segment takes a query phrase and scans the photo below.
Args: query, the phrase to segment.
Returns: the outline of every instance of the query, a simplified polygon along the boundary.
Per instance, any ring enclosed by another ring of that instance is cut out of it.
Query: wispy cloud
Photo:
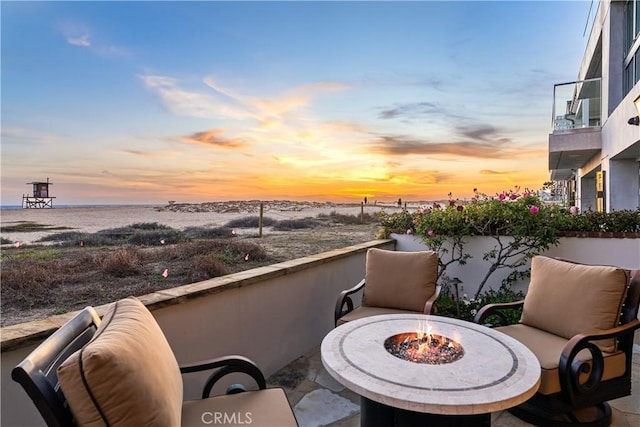
[[[159,95],[164,106],[167,110],[174,114],[201,118],[220,118],[241,120],[253,117],[252,113],[240,103],[234,102],[233,98],[219,91],[213,93],[209,92],[182,89],[179,85],[178,80],[167,76],[151,75],[141,75],[138,77],[142,80],[146,87]],[[221,99],[223,96],[231,99]]]
[[[347,85],[335,82],[319,82],[293,88],[280,95],[270,98],[252,96],[226,86],[213,76],[207,76],[202,81],[207,88],[183,89],[185,83],[171,77],[154,75],[140,75],[141,79],[148,88],[160,96],[164,106],[170,111],[176,114],[198,117],[231,119],[236,120],[253,120],[263,129],[270,128],[283,123],[293,114],[310,104],[311,100],[323,93],[347,89]]]
[[[387,135],[379,137],[370,147],[370,150],[375,153],[387,155],[440,155],[459,156],[477,158],[505,158],[516,155],[517,151],[507,144],[505,140],[488,142],[459,141],[449,142],[433,142],[400,135]]]
[[[491,125],[483,124],[477,125],[469,125],[457,128],[458,132],[465,137],[473,140],[482,141],[488,141],[493,138],[497,138],[502,131]],[[501,141],[510,142],[510,140],[506,138],[498,138],[497,140]]]
[[[188,143],[194,143],[226,148],[240,148],[248,145],[244,142],[233,138],[227,138],[220,136],[225,132],[219,128],[207,131],[194,133],[192,135],[181,138],[182,141]]]
[[[418,102],[416,103],[409,103],[396,105],[392,108],[381,111],[378,117],[382,119],[409,118],[416,118],[435,113],[441,113],[442,109],[438,107],[435,103],[429,102]]]
[[[89,40],[89,34],[85,34],[78,37],[67,37],[67,42],[72,45],[87,47],[91,46],[91,44]]]
[[[488,138],[493,133],[488,129],[479,128],[462,131],[468,137],[450,141],[435,141],[403,135],[382,135],[369,145],[369,152],[386,155],[397,155],[401,156],[408,155],[456,156],[485,159],[495,159],[518,158],[529,156],[533,153],[540,153],[540,148],[524,147],[515,143],[511,138],[504,137]]]
[[[89,26],[78,22],[65,22],[58,25],[58,29],[68,44],[79,47],[86,48],[89,52],[102,57],[118,57],[130,55],[130,51],[125,47],[116,45],[104,40],[97,40],[92,35],[93,32]]]
[[[140,157],[147,158],[155,158],[160,157],[157,152],[148,151],[136,150],[128,149],[126,150],[121,150],[122,153],[128,154]]]
[[[493,170],[483,169],[478,172],[482,175],[492,175],[496,176],[507,175],[512,175],[518,171],[497,171]]]

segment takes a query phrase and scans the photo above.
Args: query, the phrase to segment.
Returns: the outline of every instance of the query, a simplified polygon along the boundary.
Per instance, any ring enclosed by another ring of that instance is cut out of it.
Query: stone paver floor
[[[318,427],[322,426],[339,427],[356,427],[360,426],[359,405],[359,396],[347,389],[332,378],[323,367],[320,356],[320,348],[318,347],[312,351],[296,360],[269,378],[268,385],[275,387],[283,387],[293,408],[300,427]],[[632,395],[610,402],[613,412],[612,427],[640,427],[640,343],[634,346]],[[506,411],[492,414],[492,427],[521,427],[532,425],[518,419]]]

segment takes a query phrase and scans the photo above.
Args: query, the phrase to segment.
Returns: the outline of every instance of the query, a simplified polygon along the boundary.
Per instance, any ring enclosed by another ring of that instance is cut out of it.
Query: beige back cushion
[[[182,379],[177,362],[162,331],[147,308],[135,298],[127,298],[112,304],[92,340],[80,350],[67,359],[58,369],[60,385],[79,426],[178,426],[181,422],[183,391]]]
[[[629,271],[615,267],[582,265],[541,256],[532,258],[530,283],[524,303],[521,323],[537,328],[568,339],[579,333],[591,333],[605,330],[617,326],[621,309],[626,293],[629,281]],[[614,351],[613,339],[597,343],[603,351]]]
[[[367,253],[366,260],[365,287],[362,306],[385,307],[420,312],[424,310],[425,303],[435,292],[438,267],[438,261],[437,254],[432,251],[408,252],[391,251],[374,248],[370,248]]]

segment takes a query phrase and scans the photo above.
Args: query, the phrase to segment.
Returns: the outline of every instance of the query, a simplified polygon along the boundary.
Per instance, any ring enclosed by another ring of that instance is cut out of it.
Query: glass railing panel
[[[553,124],[553,131],[558,131],[601,126],[601,79],[597,78],[558,84],[554,85]]]

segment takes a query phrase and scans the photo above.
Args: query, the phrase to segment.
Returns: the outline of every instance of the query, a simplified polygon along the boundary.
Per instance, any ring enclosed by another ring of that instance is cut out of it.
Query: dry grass
[[[167,236],[176,230],[163,228],[161,233],[141,240],[147,244],[132,244],[130,237],[140,233],[156,233],[159,228],[145,229],[138,227],[129,234],[116,232],[109,233],[79,234],[65,233],[68,239],[51,245],[11,246],[3,248],[0,275],[2,298],[2,311],[1,326],[13,324],[79,309],[87,305],[99,305],[132,295],[137,296],[161,290],[342,247],[374,239],[378,226],[373,224],[347,225],[326,224],[320,227],[282,232],[272,231],[261,237],[240,238],[227,234],[228,228],[216,230],[209,228],[185,230],[176,234],[176,243],[167,243]],[[190,236],[214,236],[222,233],[227,238],[195,238]]]

